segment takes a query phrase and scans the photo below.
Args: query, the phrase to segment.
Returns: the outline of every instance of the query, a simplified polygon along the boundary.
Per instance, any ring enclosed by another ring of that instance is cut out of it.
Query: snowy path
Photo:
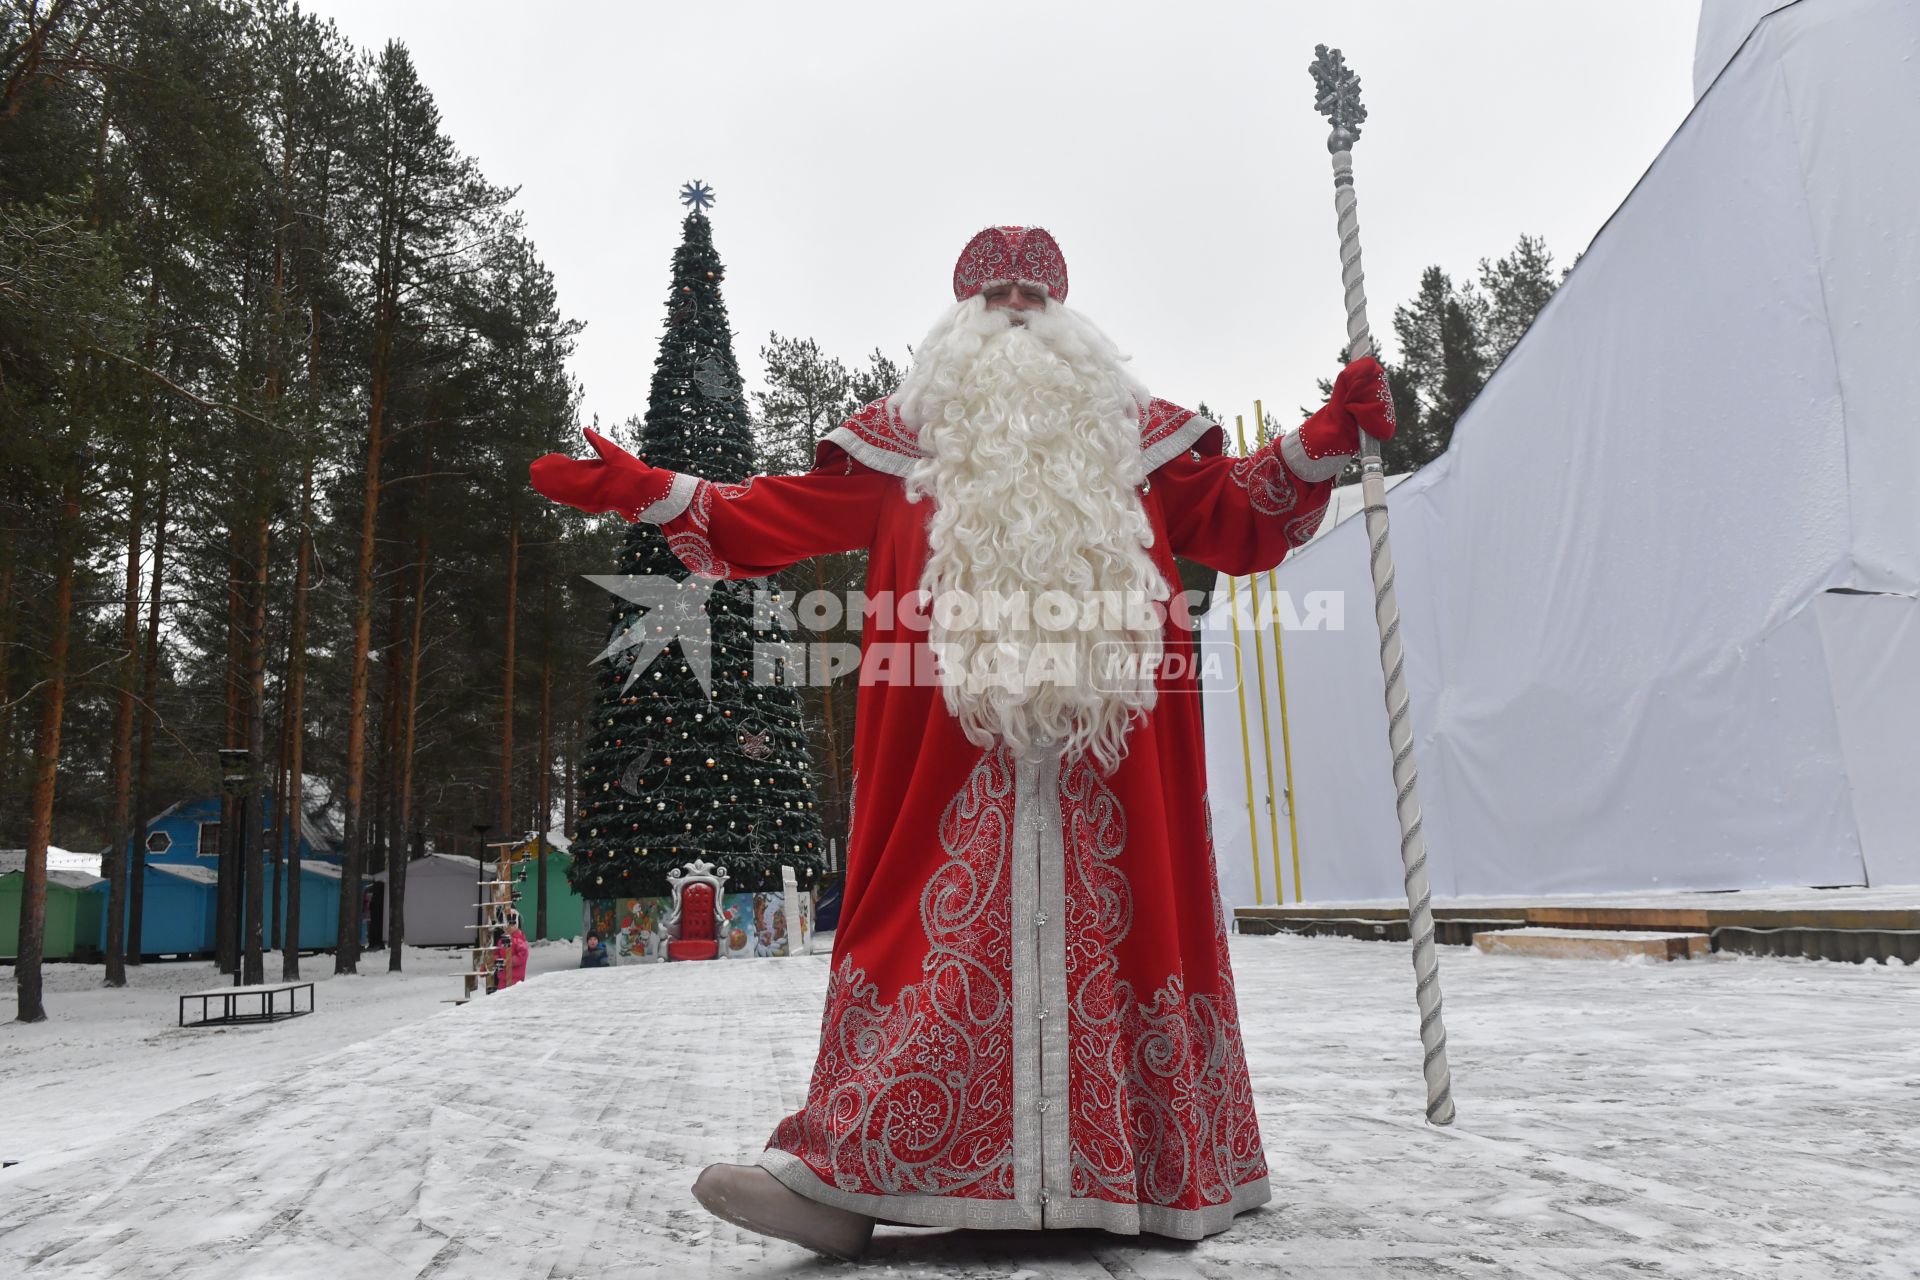
[[[268,1025],[186,1030],[178,1027],[178,995],[228,984],[209,961],[153,962],[129,969],[128,987],[105,989],[99,965],[51,964],[42,969],[48,1020],[38,1024],[0,1023],[0,1159],[39,1166],[76,1153],[75,1133],[123,1134],[160,1113],[256,1084],[278,1071],[429,1017],[460,991],[464,956],[449,950],[407,948],[402,974],[390,974],[385,950],[363,956],[358,975],[336,977],[329,954],[302,957],[302,980],[315,982],[316,1015]],[[578,944],[554,941],[531,948],[529,974],[578,965]],[[0,969],[0,1017],[11,1018],[16,1001],[14,969]],[[282,957],[271,952],[264,971],[277,981]]]
[[[686,1191],[701,1163],[749,1157],[805,1087],[827,970],[824,958],[546,973],[523,987],[264,1075],[216,1107],[201,1102],[155,1115],[132,1133],[92,1127],[94,1145],[0,1173],[0,1274],[219,1278],[784,1276],[860,1272],[903,1277],[1342,1277],[1913,1277],[1920,1266],[1920,970],[1733,958],[1647,966],[1442,953],[1460,1124],[1443,1131],[1422,1124],[1410,971],[1402,947],[1331,939],[1236,939],[1234,956],[1276,1202],[1195,1247],[1086,1233],[964,1235],[884,1229],[858,1269],[831,1263],[707,1218]],[[11,1070],[0,1090],[10,1111],[22,1099]]]

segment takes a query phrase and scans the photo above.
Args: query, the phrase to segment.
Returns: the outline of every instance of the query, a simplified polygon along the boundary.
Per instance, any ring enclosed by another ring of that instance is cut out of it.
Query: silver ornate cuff
[[[1301,440],[1301,430],[1296,428],[1285,433],[1280,440],[1280,453],[1288,467],[1301,481],[1320,482],[1330,480],[1337,476],[1351,460],[1353,454],[1335,454],[1316,459],[1308,455]]]
[[[682,514],[690,504],[701,478],[687,473],[675,473],[668,492],[662,497],[636,515],[636,521],[657,524],[663,524]]]

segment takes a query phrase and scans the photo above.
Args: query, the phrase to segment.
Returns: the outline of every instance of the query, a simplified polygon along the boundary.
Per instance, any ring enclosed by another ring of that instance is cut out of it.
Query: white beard
[[[978,747],[1004,742],[1023,757],[1062,742],[1069,758],[1089,752],[1107,772],[1118,766],[1133,719],[1154,707],[1163,631],[1154,604],[1169,599],[1171,588],[1148,554],[1154,536],[1138,490],[1146,477],[1138,422],[1148,396],[1110,340],[1077,314],[1050,300],[1042,312],[989,311],[978,294],[950,311],[928,336],[895,400],[905,425],[918,431],[922,453],[905,480],[908,500],[933,496],[929,557],[920,585],[932,602],[928,641],[937,657],[947,708]],[[1064,601],[1071,615],[1063,630],[1043,606]],[[995,617],[990,610],[1023,601],[1031,610]],[[1109,664],[1123,653],[1133,665],[1116,669]]]

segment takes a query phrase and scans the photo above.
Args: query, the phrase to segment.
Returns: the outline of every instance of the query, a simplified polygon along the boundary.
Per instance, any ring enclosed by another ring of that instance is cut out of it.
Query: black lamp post
[[[263,940],[265,901],[263,868],[259,864],[260,843],[251,804],[254,782],[252,753],[244,748],[223,748],[218,751],[222,775],[222,790],[229,799],[235,823],[232,847],[238,868],[242,954],[235,970],[236,986],[264,983]]]

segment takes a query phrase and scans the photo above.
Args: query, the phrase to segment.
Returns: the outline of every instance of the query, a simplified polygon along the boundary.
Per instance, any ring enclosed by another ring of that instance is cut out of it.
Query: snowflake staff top
[[[690,208],[704,213],[708,209],[716,202],[714,190],[700,179],[682,185],[679,200]]]
[[[1317,86],[1316,108],[1334,126],[1328,142],[1329,152],[1348,151],[1361,135],[1360,125],[1367,119],[1367,111],[1360,98],[1360,78],[1346,63],[1342,51],[1316,44],[1316,57],[1308,69]]]

